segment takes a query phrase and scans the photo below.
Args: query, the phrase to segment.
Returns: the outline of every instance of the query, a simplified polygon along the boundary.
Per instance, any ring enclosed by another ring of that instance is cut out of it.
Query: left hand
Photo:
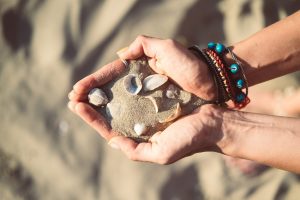
[[[173,123],[162,132],[159,132],[153,135],[147,143],[137,143],[130,139],[123,136],[117,136],[112,138],[108,143],[113,147],[122,150],[127,156],[131,160],[151,162],[161,164],[170,164],[180,159],[200,152],[209,151],[219,151],[218,142],[221,140],[220,131],[216,131],[215,127],[220,127],[220,123],[216,122],[213,116],[218,113],[215,106],[205,105],[198,109],[193,113],[179,119]]]
[[[99,114],[93,107],[88,104],[88,94],[92,88],[100,87],[114,78],[120,75],[124,70],[125,66],[121,60],[116,60],[104,66],[99,70],[94,73],[89,75],[76,83],[73,87],[73,89],[68,95],[69,99],[68,108],[80,117],[87,123],[97,131],[104,139],[108,140],[114,136],[119,135],[111,130],[110,126],[102,115]]]

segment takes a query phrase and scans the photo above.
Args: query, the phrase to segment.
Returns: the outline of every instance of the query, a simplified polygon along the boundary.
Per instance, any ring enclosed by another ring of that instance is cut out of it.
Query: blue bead
[[[231,73],[236,74],[239,69],[239,65],[235,63],[231,65],[230,68]]]
[[[242,79],[238,79],[236,83],[236,85],[239,89],[243,88],[244,84],[244,81]]]
[[[245,94],[244,93],[240,93],[240,94],[236,96],[237,103],[238,102],[242,102],[245,98]]]
[[[209,42],[207,46],[208,46],[209,49],[214,49],[216,45],[217,44],[213,42]]]
[[[215,47],[216,52],[220,54],[224,51],[225,47],[223,44],[217,43]]]

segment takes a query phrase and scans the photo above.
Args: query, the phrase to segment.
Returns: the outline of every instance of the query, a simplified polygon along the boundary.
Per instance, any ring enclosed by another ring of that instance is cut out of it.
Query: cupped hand
[[[79,81],[73,86],[73,90],[68,94],[69,99],[68,108],[84,120],[88,124],[96,130],[104,139],[109,140],[114,136],[119,135],[112,130],[111,130],[110,126],[107,122],[104,117],[99,114],[93,107],[88,104],[88,94],[91,89],[95,88],[100,87],[114,78],[119,76],[124,70],[125,66],[122,61],[118,59],[104,66],[100,69],[94,73],[87,76]]]
[[[206,105],[198,109],[193,113],[179,119],[164,130],[153,135],[148,142],[138,143],[113,131],[103,116],[91,107],[87,102],[87,97],[88,93],[92,88],[99,87],[108,82],[122,73],[125,67],[121,60],[117,60],[99,69],[100,70],[84,78],[75,84],[69,95],[70,102],[68,103],[68,107],[88,124],[92,127],[105,139],[109,142],[110,146],[122,150],[131,160],[145,161],[163,164],[167,164],[172,163],[182,158],[193,154],[199,152],[218,149],[216,143],[220,138],[215,130],[216,126],[214,118],[212,116],[215,110],[215,106]],[[209,75],[205,64],[185,48],[173,40],[162,40],[143,36],[139,36],[128,48],[118,53],[120,59],[134,59],[144,55],[148,55],[150,66],[158,73],[164,74],[168,76],[184,89],[201,97],[209,99],[214,97],[213,89],[214,85]]]
[[[221,122],[215,120],[215,115],[218,115],[219,111],[215,106],[209,105],[204,105],[191,114],[183,117],[173,123],[162,132],[159,132],[153,135],[148,142],[142,143],[137,143],[130,139],[122,136],[113,137],[109,142],[112,147],[123,151],[129,159],[137,161],[151,162],[161,164],[170,164],[185,157],[201,152],[208,151],[213,151],[220,152],[219,144],[223,137],[220,130]]]
[[[213,79],[210,73],[206,64],[185,47],[173,40],[169,39],[165,40],[161,39],[144,36],[138,36],[130,45],[129,47],[125,48],[118,52],[119,57],[124,60],[131,59],[136,59],[145,54],[148,58],[149,64],[152,69],[158,73],[166,75],[170,78],[185,90],[194,94],[202,98],[208,100],[213,100],[216,96],[216,91]]]

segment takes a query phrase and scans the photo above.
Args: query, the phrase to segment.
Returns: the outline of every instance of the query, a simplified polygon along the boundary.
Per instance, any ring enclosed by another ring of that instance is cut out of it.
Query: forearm
[[[247,39],[232,46],[233,51],[242,62],[245,72],[247,78],[250,86],[287,74],[295,71],[300,70],[300,10],[294,14],[281,21],[278,22],[264,29]],[[231,61],[230,55],[226,55],[227,59]]]
[[[216,120],[220,121],[221,127],[222,138],[218,143],[221,152],[230,156],[253,160],[264,164],[283,169],[300,173],[300,119],[293,118],[277,117],[265,115],[236,111],[224,110],[217,115]]]

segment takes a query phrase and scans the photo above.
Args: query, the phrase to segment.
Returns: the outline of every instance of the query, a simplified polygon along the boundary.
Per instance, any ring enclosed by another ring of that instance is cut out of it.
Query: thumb
[[[161,40],[159,39],[146,36],[138,36],[130,45],[129,47],[124,48],[117,52],[117,54],[119,57],[119,58],[123,60],[136,59],[144,55],[145,55],[151,58],[155,58],[156,53],[157,49],[157,45]]]
[[[152,143],[137,143],[132,140],[132,139],[122,136],[116,136],[112,138],[111,138],[109,142],[108,143],[112,148],[119,149],[124,152],[129,159],[137,161],[148,161],[154,162],[156,158],[154,154],[153,153],[153,148]]]
[[[122,136],[115,136],[110,139],[108,143],[112,148],[119,149],[125,152],[133,151],[136,148],[137,144],[137,143],[130,139],[126,137]]]

